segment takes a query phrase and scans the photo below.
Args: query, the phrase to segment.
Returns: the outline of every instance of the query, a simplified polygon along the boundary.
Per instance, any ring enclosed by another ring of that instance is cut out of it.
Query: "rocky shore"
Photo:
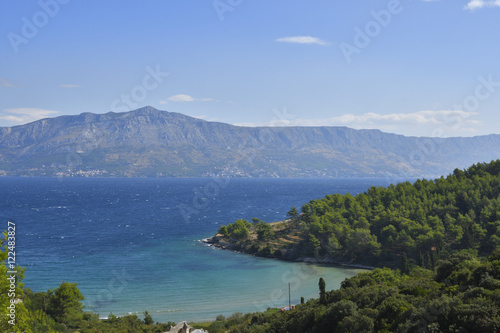
[[[279,257],[273,254],[265,255],[261,253],[249,251],[249,247],[243,247],[235,240],[226,239],[222,234],[216,234],[215,236],[201,240],[201,241],[209,246],[212,246],[219,249],[232,251],[243,254],[251,255],[273,259],[295,262],[303,262],[312,264],[329,265],[337,267],[372,270],[377,267],[372,266],[342,262],[329,258],[300,257],[296,258],[284,256]]]

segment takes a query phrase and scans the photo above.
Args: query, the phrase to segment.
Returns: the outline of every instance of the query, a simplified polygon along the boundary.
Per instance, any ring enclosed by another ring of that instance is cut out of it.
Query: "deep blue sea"
[[[62,281],[75,282],[84,296],[86,309],[105,317],[111,313],[116,315],[137,314],[140,318],[147,309],[156,321],[189,321],[212,320],[219,314],[229,315],[235,312],[249,312],[262,311],[269,307],[282,307],[288,304],[288,283],[291,284],[292,303],[299,303],[301,295],[307,299],[318,296],[318,278],[324,277],[328,290],[338,288],[345,278],[355,275],[359,270],[278,261],[220,250],[205,245],[199,240],[212,236],[222,224],[231,223],[240,218],[250,220],[253,216],[270,223],[283,219],[291,206],[301,207],[303,203],[335,193],[357,193],[365,191],[371,186],[389,186],[386,179],[222,179],[200,178],[178,179],[156,178],[143,179],[49,178],[0,178],[0,230],[7,229],[8,220],[16,222],[16,263],[26,268],[25,286],[37,292],[57,288]]]

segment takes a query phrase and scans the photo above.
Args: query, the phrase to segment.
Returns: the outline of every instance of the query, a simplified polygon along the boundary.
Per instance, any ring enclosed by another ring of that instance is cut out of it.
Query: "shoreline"
[[[311,257],[299,258],[290,260],[290,259],[274,257],[270,256],[260,256],[242,251],[234,249],[234,245],[228,243],[220,244],[217,236],[213,236],[208,238],[202,239],[200,241],[208,246],[223,250],[226,250],[241,254],[249,255],[262,258],[279,260],[289,262],[301,262],[311,264],[333,266],[331,267],[346,268],[372,270],[378,268],[378,267],[364,265],[360,264],[356,264],[341,262],[336,261],[332,259],[319,259]]]

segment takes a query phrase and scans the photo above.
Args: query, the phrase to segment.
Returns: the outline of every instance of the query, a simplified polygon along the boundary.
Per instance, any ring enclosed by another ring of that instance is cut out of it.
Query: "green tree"
[[[303,204],[301,208],[302,214],[303,214],[301,219],[306,223],[310,223],[311,221],[311,219],[314,213],[312,209],[311,208],[311,204]]]
[[[306,255],[312,255],[315,257],[317,257],[320,249],[321,244],[319,240],[312,234],[310,234],[306,246]]]
[[[227,226],[223,225],[219,227],[218,233],[223,235],[225,237],[229,237],[230,235],[229,231],[228,230]]]
[[[291,207],[291,208],[287,213],[287,217],[289,217],[291,219],[295,219],[299,217],[299,215],[298,211],[296,207]]]
[[[256,225],[257,229],[257,236],[258,240],[263,241],[267,241],[272,239],[276,236],[270,224],[261,221]]]
[[[408,260],[406,252],[403,252],[402,257],[402,273],[405,274],[409,273],[410,269]]]
[[[368,229],[356,229],[351,231],[347,240],[346,245],[349,252],[355,255],[367,254],[370,255],[378,255],[380,252],[381,244],[377,242],[377,238],[374,234],[373,236]]]
[[[253,224],[256,225],[260,222],[262,221],[258,218],[254,217],[251,219]]]
[[[326,292],[325,287],[326,289],[326,284],[323,278],[321,277],[320,277],[318,285],[319,287],[320,303],[325,305],[327,304],[326,297]]]
[[[250,223],[245,220],[241,219],[240,219],[236,221],[235,220],[234,227],[232,232],[232,236],[238,239],[244,239],[248,238],[249,234],[249,229],[248,229],[251,225]]]
[[[329,307],[326,314],[326,322],[328,326],[334,327],[338,325],[345,317],[351,316],[357,313],[358,306],[354,302],[350,300],[343,299],[338,302],[332,304]]]
[[[49,291],[50,298],[47,313],[51,316],[58,322],[64,322],[70,319],[70,317],[81,315],[83,307],[81,302],[84,298],[78,289],[76,283],[63,282],[60,286],[53,291]]]
[[[339,332],[348,332],[365,333],[374,332],[374,320],[366,315],[361,315],[358,313],[347,317],[342,320],[338,328]]]
[[[474,230],[472,224],[474,223],[470,221],[470,222],[467,223],[462,239],[462,248],[465,249],[473,248],[475,247]]]
[[[430,269],[434,268],[434,264],[432,260],[432,258],[430,252],[426,252],[425,257],[426,262],[426,266],[424,266]]]
[[[149,311],[145,311],[144,314],[144,322],[146,325],[150,325],[154,323],[152,316],[147,312]]]
[[[424,268],[425,268],[425,264],[424,257],[421,250],[420,252],[419,250],[419,255],[418,260],[419,266],[420,266]]]

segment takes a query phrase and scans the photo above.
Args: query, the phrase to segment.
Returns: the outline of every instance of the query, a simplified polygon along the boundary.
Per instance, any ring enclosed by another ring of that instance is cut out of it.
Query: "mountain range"
[[[357,130],[345,127],[243,127],[217,122],[211,122],[173,112],[161,111],[149,106],[134,111],[119,113],[96,114],[92,113],[43,119],[25,125],[10,127],[0,127],[0,175],[8,176],[165,177],[203,177],[207,176],[228,177],[433,177],[451,173],[455,168],[465,168],[477,162],[487,162],[500,157],[500,135],[446,138],[410,137],[382,132],[378,130]]]

